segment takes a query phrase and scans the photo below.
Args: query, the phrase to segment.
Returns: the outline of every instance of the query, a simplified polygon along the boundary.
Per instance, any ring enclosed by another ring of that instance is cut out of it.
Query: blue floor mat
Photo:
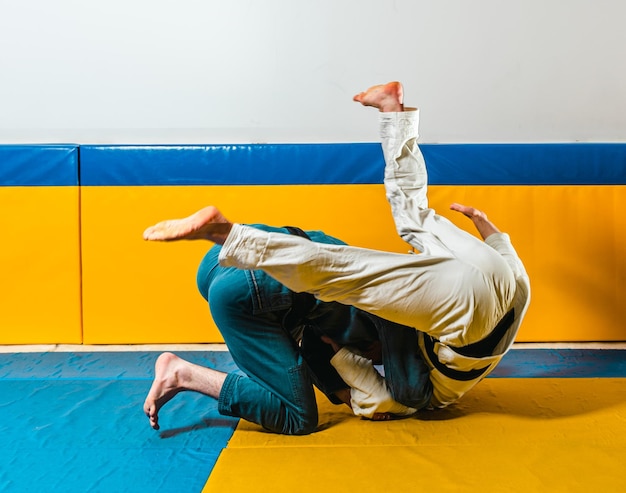
[[[183,393],[166,405],[161,415],[161,431],[155,431],[150,428],[141,408],[152,379],[153,365],[158,353],[25,353],[0,356],[0,491],[5,492],[169,492],[200,492],[204,485],[220,453],[233,433],[238,420],[219,415],[215,400],[193,393]],[[198,363],[227,371],[235,370],[228,352],[180,354]]]

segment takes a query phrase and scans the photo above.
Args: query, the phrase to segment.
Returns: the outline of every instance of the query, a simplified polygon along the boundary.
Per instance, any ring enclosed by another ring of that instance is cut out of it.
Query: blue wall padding
[[[0,145],[0,186],[78,186],[78,146],[74,145]]]
[[[91,186],[195,185],[378,184],[383,182],[383,158],[379,143],[355,143],[351,144],[282,144],[187,146],[80,146],[81,184]],[[421,148],[429,168],[429,180],[433,185],[626,185],[626,143],[576,143],[572,144],[422,144]]]
[[[0,186],[78,186],[78,157],[80,152],[80,185],[270,185],[293,184],[363,184],[382,183],[383,157],[378,143],[357,143],[353,144],[284,144],[185,146],[86,146],[66,145],[0,145]],[[626,143],[582,143],[578,144],[425,144],[421,146],[429,167],[430,183],[436,185],[626,185]]]
[[[626,144],[616,143],[569,143],[567,144],[466,144],[432,145],[423,146],[422,150],[429,166],[429,183],[441,185],[626,185]]]
[[[378,144],[260,144],[255,145],[167,146],[81,146],[81,183],[88,186],[147,185],[274,185],[297,184],[357,184],[382,182],[382,168],[371,163],[382,162],[382,152]]]

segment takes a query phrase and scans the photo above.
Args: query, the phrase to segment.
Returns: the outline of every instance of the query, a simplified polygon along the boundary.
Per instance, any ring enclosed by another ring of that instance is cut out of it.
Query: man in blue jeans
[[[146,411],[153,427],[158,428],[158,409],[181,390],[194,390],[218,399],[218,409],[221,414],[239,417],[258,424],[271,431],[284,434],[308,434],[317,428],[318,414],[314,385],[324,392],[332,402],[351,404],[350,388],[330,364],[333,353],[332,346],[321,341],[322,337],[338,345],[346,345],[369,357],[368,362],[385,363],[387,379],[396,374],[399,382],[411,381],[399,386],[399,397],[414,408],[421,408],[429,402],[431,395],[428,369],[417,352],[416,330],[389,322],[352,307],[333,302],[302,298],[262,271],[220,266],[218,260],[221,247],[216,245],[206,255],[198,269],[197,282],[200,293],[208,301],[213,319],[220,331],[235,363],[243,373],[226,374],[185,361],[171,353],[164,353],[157,359],[155,382],[146,401]],[[393,402],[387,395],[387,402],[365,405],[360,415],[378,420],[409,413],[408,407]],[[312,242],[343,245],[341,241],[318,231],[304,232]],[[293,235],[293,229],[254,225],[259,230]],[[393,336],[388,341],[385,334]]]
[[[373,87],[354,97],[361,104],[379,109],[385,168],[385,188],[399,235],[421,253],[413,256],[349,247],[323,235],[311,241],[281,230],[230,223],[215,207],[207,207],[184,219],[165,221],[145,230],[144,239],[162,241],[189,239],[209,240],[223,246],[212,252],[201,277],[207,279],[205,292],[217,323],[236,361],[248,377],[230,375],[195,366],[167,352],[157,360],[155,380],[143,407],[153,427],[158,427],[158,410],[180,390],[194,390],[219,399],[219,412],[249,419],[275,432],[295,434],[309,433],[316,428],[317,414],[312,386],[313,379],[332,398],[349,402],[356,414],[372,417],[410,414],[419,409],[445,407],[457,400],[494,369],[513,342],[531,298],[528,276],[507,235],[499,231],[481,211],[455,203],[450,208],[469,217],[485,242],[465,232],[427,206],[427,169],[417,144],[418,111],[403,106],[403,88],[398,82]],[[303,356],[319,356],[324,350],[307,351],[307,331],[310,327],[338,352],[329,359],[342,378],[329,377],[333,372],[315,371],[316,364],[305,364]],[[367,344],[378,337],[381,343],[385,381],[375,372],[367,353]],[[312,293],[316,299],[307,310],[297,309],[298,292]],[[235,275],[239,272],[239,283],[217,281]],[[262,304],[265,294],[271,295],[272,303]]]

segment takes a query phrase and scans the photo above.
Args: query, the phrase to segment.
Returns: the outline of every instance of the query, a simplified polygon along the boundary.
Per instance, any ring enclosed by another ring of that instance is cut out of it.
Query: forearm
[[[477,230],[483,239],[486,240],[490,235],[501,232],[491,221],[489,221],[486,215],[482,214],[471,218]]]
[[[391,413],[397,415],[410,415],[415,413],[416,409],[405,406],[395,401],[388,389],[384,379],[373,366],[371,361],[350,351],[343,347],[331,360],[331,363],[342,377],[351,387],[351,406],[355,415],[371,418],[378,413]]]

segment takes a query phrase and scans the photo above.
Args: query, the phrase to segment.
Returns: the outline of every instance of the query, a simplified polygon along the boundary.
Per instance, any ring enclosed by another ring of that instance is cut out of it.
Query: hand
[[[321,340],[325,343],[330,345],[335,353],[337,353],[341,348],[342,347],[338,344],[331,338],[325,335],[321,335]]]
[[[471,219],[482,238],[485,239],[492,234],[501,232],[488,218],[486,214],[482,211],[470,206],[466,206],[458,203],[453,203],[450,207],[450,209],[461,213],[470,219]]]
[[[360,351],[362,356],[366,358],[371,360],[374,365],[383,365],[382,354],[382,343],[378,340],[374,341]]]

